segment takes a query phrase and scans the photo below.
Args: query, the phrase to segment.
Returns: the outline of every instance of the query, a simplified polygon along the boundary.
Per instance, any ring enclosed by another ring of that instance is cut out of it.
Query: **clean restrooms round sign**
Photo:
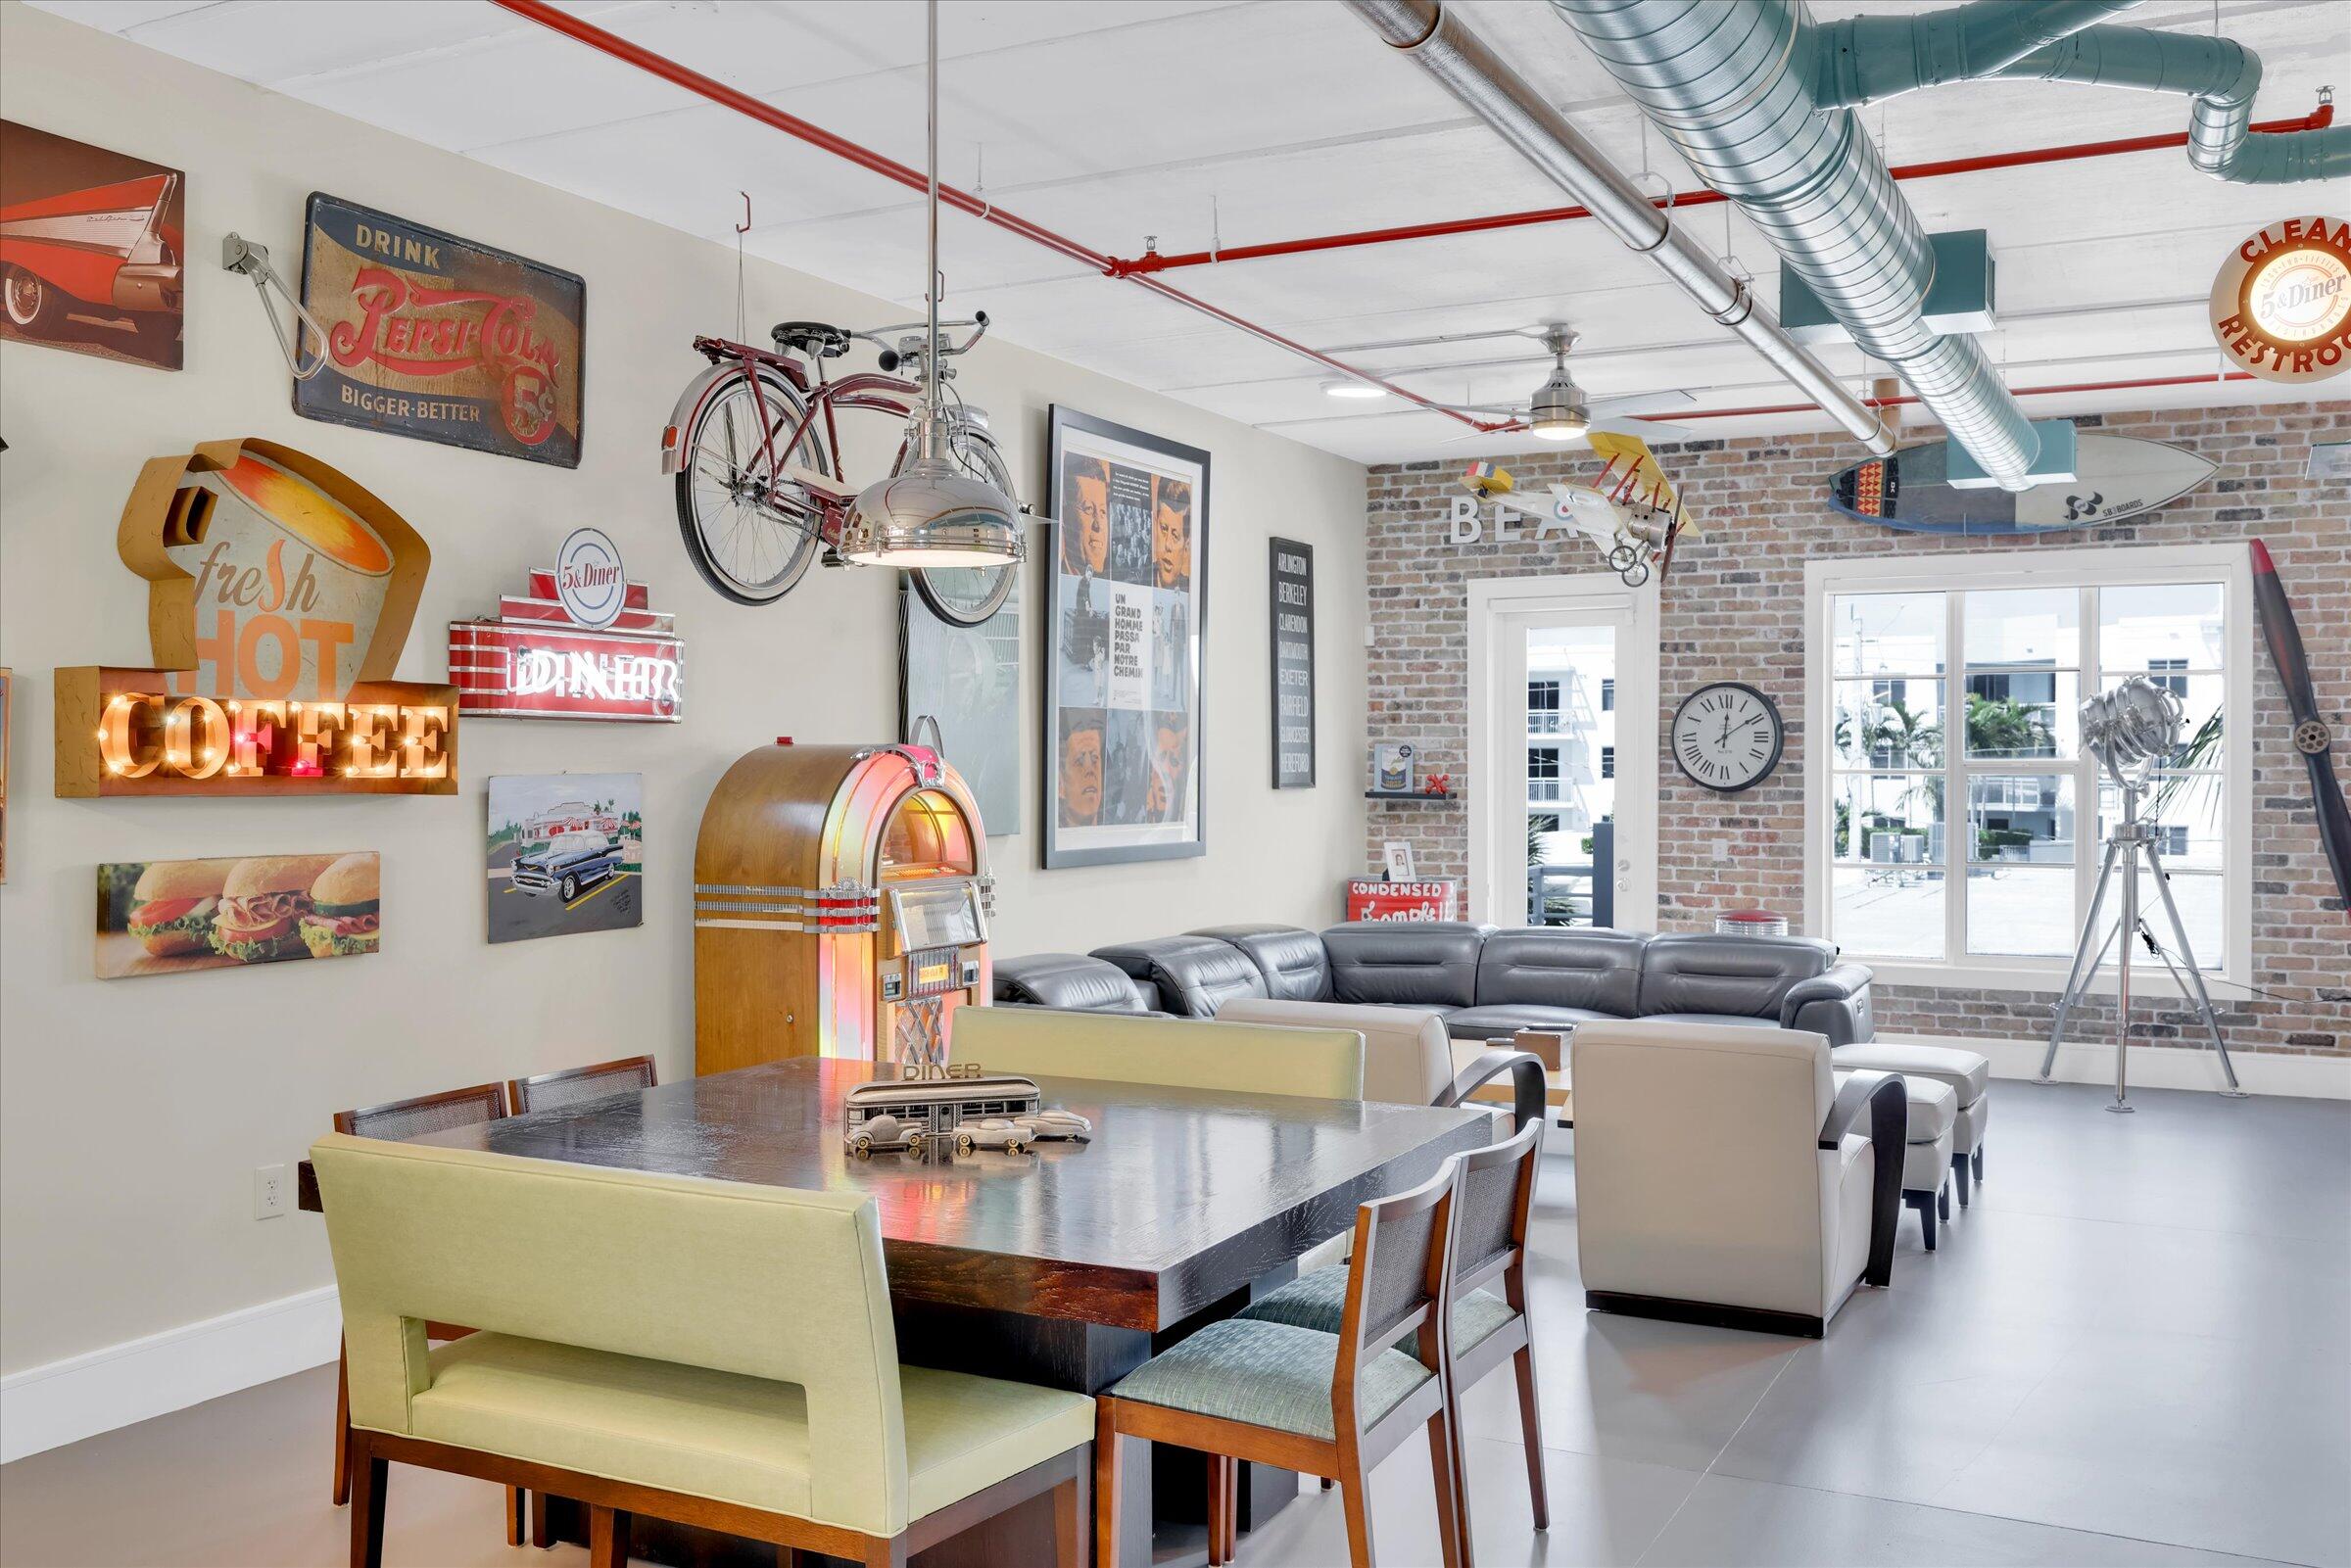
[[[2241,368],[2264,380],[2293,383],[2318,381],[2351,369],[2351,221],[2315,216],[2284,219],[2262,228],[2239,245],[2219,269],[2208,306],[2215,337]]]

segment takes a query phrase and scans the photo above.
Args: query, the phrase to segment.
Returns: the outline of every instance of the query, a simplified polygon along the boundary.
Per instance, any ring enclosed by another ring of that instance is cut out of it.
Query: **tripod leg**
[[[2187,987],[2191,989],[2202,1021],[2210,1034],[2231,1094],[2242,1095],[2242,1091],[2228,1054],[2208,992],[2155,846],[2150,842],[2145,847],[2146,858],[2186,972]],[[2173,970],[2176,980],[2180,972]]]
[[[2097,941],[2099,919],[2116,863],[2119,845],[2110,839],[2106,846],[2090,911],[2076,951],[2066,986],[2054,1016],[2048,1044],[2039,1081],[2048,1083],[2068,1015],[2088,983],[2110,943]]]

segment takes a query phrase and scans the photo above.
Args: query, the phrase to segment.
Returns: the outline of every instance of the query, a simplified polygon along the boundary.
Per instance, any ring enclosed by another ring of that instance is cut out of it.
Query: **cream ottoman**
[[[1985,1129],[1988,1113],[1989,1061],[1980,1054],[1955,1048],[1872,1041],[1835,1047],[1832,1053],[1836,1069],[1902,1072],[1906,1079],[1929,1079],[1950,1086],[1959,1101],[1953,1131],[1951,1160],[1960,1204],[1964,1209],[1971,1200],[1971,1173],[1975,1184],[1983,1181]]]
[[[1931,1253],[1937,1249],[1939,1221],[1949,1219],[1949,1182],[1957,1106],[1957,1096],[1947,1085],[1930,1078],[1904,1076],[1908,1105],[1906,1146],[1902,1175],[1903,1202],[1920,1212],[1925,1250]]]

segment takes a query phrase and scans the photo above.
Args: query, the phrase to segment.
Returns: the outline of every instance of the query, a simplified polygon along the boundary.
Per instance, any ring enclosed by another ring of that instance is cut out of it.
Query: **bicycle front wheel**
[[[978,627],[993,617],[1008,601],[1016,586],[1021,563],[1015,561],[1001,566],[914,568],[911,573],[915,588],[926,605],[942,620],[959,627]],[[948,436],[948,452],[957,464],[1018,503],[1017,494],[1002,455],[986,432],[969,425],[957,425]],[[893,473],[901,471],[911,455],[911,447],[902,447]]]
[[[783,377],[761,366],[755,391],[750,373],[741,371],[717,382],[687,432],[686,462],[676,477],[677,506],[685,546],[696,567],[716,592],[737,603],[773,603],[795,586],[816,554],[821,533],[821,509],[802,488],[769,466],[767,442],[785,440],[802,420],[806,404]],[[781,461],[830,475],[830,467],[815,429],[807,428]]]

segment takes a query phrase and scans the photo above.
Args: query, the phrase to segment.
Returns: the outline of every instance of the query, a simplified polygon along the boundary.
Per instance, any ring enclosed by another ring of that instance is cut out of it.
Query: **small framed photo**
[[[1380,742],[1373,746],[1373,789],[1383,793],[1411,793],[1416,786],[1415,747],[1410,742]]]
[[[1386,876],[1391,882],[1408,882],[1415,880],[1413,845],[1407,840],[1386,840],[1383,845]]]

